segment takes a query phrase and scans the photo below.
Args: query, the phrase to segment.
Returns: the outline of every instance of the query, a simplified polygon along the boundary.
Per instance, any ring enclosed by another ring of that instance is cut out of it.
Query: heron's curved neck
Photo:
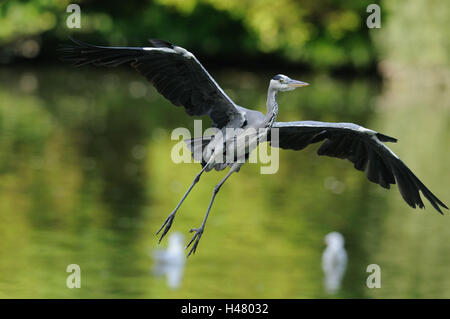
[[[271,127],[275,121],[278,114],[278,106],[276,98],[277,98],[277,90],[269,86],[267,100],[266,107],[267,105],[267,111],[265,119],[266,125],[269,127]]]

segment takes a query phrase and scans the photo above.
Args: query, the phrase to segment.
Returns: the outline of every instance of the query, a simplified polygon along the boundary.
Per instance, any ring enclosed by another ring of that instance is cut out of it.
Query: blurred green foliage
[[[67,35],[72,32],[83,33],[82,39],[93,37],[109,44],[121,45],[125,44],[145,45],[145,40],[150,37],[165,39],[183,46],[203,55],[238,56],[243,60],[260,55],[270,54],[276,59],[307,64],[316,69],[326,69],[346,66],[361,68],[370,66],[375,60],[372,41],[365,23],[367,5],[376,1],[371,0],[353,1],[307,0],[303,1],[289,0],[220,0],[169,0],[112,2],[106,3],[89,1],[78,1],[82,15],[81,30],[71,30],[66,27],[66,6],[72,1],[66,0],[37,0],[35,1],[7,1],[0,4],[0,44],[13,46],[30,37],[38,40],[44,46],[67,40]]]
[[[411,1],[406,6],[403,2],[386,0],[382,2],[383,9],[389,13],[388,19],[389,23],[385,23],[378,34],[377,32],[374,37],[380,52],[380,58],[395,62],[403,67],[418,68],[437,68],[433,71],[437,71],[450,68],[450,38],[449,34],[450,26],[450,2],[439,0],[419,0]]]

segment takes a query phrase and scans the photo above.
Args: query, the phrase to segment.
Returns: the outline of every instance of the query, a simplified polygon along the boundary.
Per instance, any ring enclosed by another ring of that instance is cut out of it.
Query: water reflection
[[[327,293],[332,294],[336,293],[340,288],[342,279],[344,275],[347,265],[347,253],[344,247],[344,238],[341,233],[335,232],[331,232],[325,236],[325,242],[327,246],[322,256],[322,268],[324,272],[324,283],[325,289]]]
[[[323,237],[333,229],[346,234],[346,248],[351,257],[340,291],[335,295],[340,297],[395,296],[450,296],[450,283],[448,279],[450,238],[442,218],[428,211],[418,214],[405,205],[395,187],[389,192],[372,184],[347,161],[317,157],[315,145],[301,152],[280,151],[280,169],[276,175],[260,175],[258,164],[248,164],[225,185],[218,196],[198,253],[187,262],[182,285],[173,291],[162,281],[149,275],[148,247],[157,248],[155,232],[175,205],[198,170],[198,165],[171,163],[170,148],[177,142],[170,140],[170,131],[179,126],[193,129],[193,119],[163,99],[151,88],[144,89],[133,72],[68,69],[65,65],[62,69],[1,69],[0,74],[0,247],[0,297],[87,298],[123,297],[154,298],[260,298],[303,298],[326,297],[322,287],[321,255],[323,250]],[[450,198],[448,185],[440,172],[449,172],[449,153],[439,151],[441,158],[430,161],[429,155],[447,143],[450,131],[448,107],[437,107],[431,112],[418,106],[444,100],[445,92],[430,91],[422,101],[416,96],[402,93],[399,104],[394,90],[380,99],[379,83],[366,79],[336,79],[321,75],[298,76],[312,85],[298,93],[280,95],[280,120],[310,119],[328,121],[353,121],[399,138],[394,150],[441,199]],[[213,186],[224,176],[213,171],[204,176],[191,197],[183,204],[172,230],[187,234],[189,229],[201,222]],[[238,103],[264,111],[268,74],[252,74],[251,85],[239,87],[239,74],[212,72],[223,87],[231,89]],[[365,268],[372,263],[380,264],[383,274],[383,288],[375,292],[367,290]],[[69,290],[65,286],[67,264],[78,263],[82,271],[82,288]],[[411,260],[422,260],[425,254],[427,262],[418,267],[411,267]],[[417,127],[410,122],[420,123],[420,130],[427,133],[417,141]],[[407,107],[393,108],[400,104]]]
[[[167,286],[171,289],[175,289],[179,288],[181,284],[186,261],[184,249],[184,236],[178,232],[168,235],[168,246],[166,250],[160,249],[155,250],[152,255],[155,263],[153,269],[154,276],[160,277],[166,275]]]

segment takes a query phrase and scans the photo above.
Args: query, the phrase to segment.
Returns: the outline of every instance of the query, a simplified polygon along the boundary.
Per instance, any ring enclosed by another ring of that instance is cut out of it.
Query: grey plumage
[[[313,143],[324,142],[318,150],[318,154],[350,160],[358,170],[365,171],[369,180],[389,189],[391,184],[398,184],[399,190],[405,201],[412,207],[424,207],[419,191],[424,195],[438,212],[442,213],[441,207],[448,209],[411,171],[383,142],[397,142],[394,138],[352,123],[329,123],[312,121],[290,122],[276,122],[278,112],[277,93],[281,91],[289,91],[309,84],[278,74],[272,78],[268,89],[266,114],[239,106],[230,99],[193,54],[183,48],[162,40],[150,39],[151,47],[109,47],[92,45],[73,39],[73,44],[62,49],[62,59],[78,66],[89,64],[100,66],[114,66],[129,64],[149,80],[163,96],[177,106],[183,106],[188,114],[194,116],[208,115],[212,121],[212,126],[218,129],[218,133],[210,137],[185,141],[196,159],[202,164],[202,168],[174,210],[167,218],[157,233],[162,232],[160,242],[170,228],[178,209],[203,173],[212,169],[220,170],[230,167],[229,172],[214,189],[204,220],[199,228],[191,229],[195,234],[186,248],[193,244],[188,256],[195,252],[205,226],[214,199],[220,188],[233,172],[237,173],[253,149],[260,143],[270,139],[271,133],[274,129],[278,130],[280,140],[272,142],[272,146],[285,149],[300,150]],[[233,161],[225,163],[218,161],[219,156],[230,154],[233,152]],[[251,146],[241,142],[239,138],[249,136],[256,144]],[[235,128],[234,133],[228,134],[226,128]],[[259,129],[257,134],[250,129]]]

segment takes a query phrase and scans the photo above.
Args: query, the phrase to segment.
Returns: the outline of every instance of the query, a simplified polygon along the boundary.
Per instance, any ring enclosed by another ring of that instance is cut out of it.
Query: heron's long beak
[[[298,87],[302,87],[307,86],[310,84],[305,82],[294,80],[291,79],[288,84],[290,87],[294,87],[294,88]]]

